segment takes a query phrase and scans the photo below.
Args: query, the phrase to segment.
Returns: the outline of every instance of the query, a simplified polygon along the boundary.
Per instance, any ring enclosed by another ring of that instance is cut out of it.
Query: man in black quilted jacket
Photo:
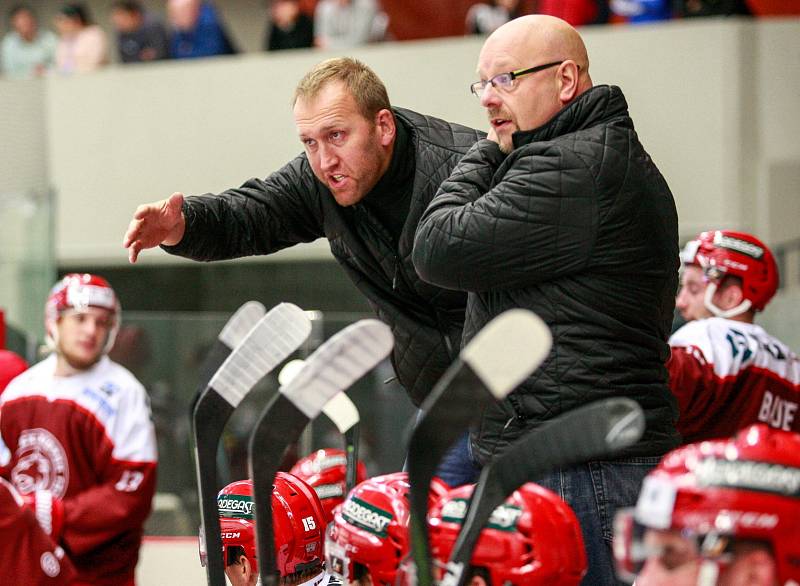
[[[665,366],[679,266],[676,208],[668,185],[637,138],[622,91],[616,86],[592,86],[586,49],[577,31],[560,19],[536,14],[511,21],[492,34],[481,49],[478,66],[479,80],[471,88],[486,110],[491,128],[487,139],[477,141],[442,185],[417,228],[413,258],[418,274],[428,283],[468,293],[463,343],[467,342],[491,319],[509,308],[524,307],[538,313],[550,326],[555,344],[542,367],[501,403],[487,408],[472,435],[472,454],[482,464],[528,431],[562,413],[595,400],[623,396],[638,401],[646,414],[647,428],[643,439],[614,461],[595,462],[559,471],[537,481],[561,495],[574,509],[582,525],[590,567],[584,584],[615,584],[610,546],[614,510],[635,504],[641,480],[662,455],[677,444],[676,405],[668,390]]]
[[[367,67],[354,59],[340,58],[321,62],[302,78],[295,92],[294,117],[304,152],[265,179],[254,179],[220,194],[185,197],[179,192],[164,200],[138,207],[124,239],[132,263],[143,249],[161,245],[170,253],[206,261],[272,253],[299,243],[326,237],[335,258],[372,305],[378,317],[392,328],[395,339],[392,361],[399,381],[418,405],[459,352],[467,294],[437,287],[419,280],[411,261],[414,233],[420,217],[440,185],[469,147],[485,134],[479,131],[400,108],[392,108],[382,81]],[[475,470],[469,465],[462,475],[457,469],[443,479],[456,485],[473,478]]]

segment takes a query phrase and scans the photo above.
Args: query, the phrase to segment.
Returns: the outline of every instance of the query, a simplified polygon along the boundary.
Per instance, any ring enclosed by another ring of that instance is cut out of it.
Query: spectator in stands
[[[59,39],[56,51],[56,68],[59,73],[89,72],[97,69],[108,63],[108,42],[106,33],[92,21],[88,9],[81,3],[68,3],[61,8],[55,20],[59,35]]]
[[[118,36],[117,40],[119,57],[123,63],[144,62],[169,58],[169,41],[166,29],[162,22],[146,11],[138,0],[119,0],[113,4],[111,17]]]
[[[557,17],[564,20],[574,27],[596,23],[600,14],[600,10],[598,0],[538,0],[536,6],[536,13]]]
[[[723,230],[702,233],[687,245],[682,256],[688,271],[699,272],[702,277],[694,296],[703,299],[707,315],[698,315],[670,337],[671,355],[667,363],[671,390],[678,400],[680,411],[677,427],[686,443],[729,436],[747,425],[759,422],[788,431],[800,432],[800,358],[785,345],[754,323],[755,314],[763,310],[775,294],[778,284],[778,269],[771,252],[765,244],[750,234]],[[682,289],[678,299],[685,295]]]
[[[17,376],[27,369],[27,364],[25,360],[14,352],[7,350],[0,350],[0,395],[7,385]]]
[[[672,0],[610,0],[610,8],[612,13],[619,17],[623,17],[627,22],[634,23],[644,23],[670,19],[672,15],[672,5],[675,4]]]
[[[481,3],[475,4],[471,6],[467,14],[466,21],[466,34],[472,34],[487,35],[491,33],[502,25],[520,15],[520,0],[492,0],[489,4]]]
[[[317,47],[328,49],[344,49],[364,44],[374,40],[381,40],[385,30],[385,15],[379,11],[379,7],[376,0],[320,0],[316,7],[314,21],[315,43]]]
[[[0,49],[2,56],[2,71],[4,75],[14,78],[29,78],[42,75],[54,65],[57,37],[50,31],[39,29],[37,19],[31,8],[25,5],[16,5],[9,13],[9,20],[13,29],[3,39]]]
[[[171,56],[178,59],[195,58],[232,54],[236,51],[230,38],[214,5],[210,2],[198,0],[168,0],[167,5],[169,20],[173,28],[171,42]]]
[[[312,47],[314,43],[313,21],[308,15],[301,11],[298,0],[274,0],[271,5],[271,21],[264,47],[268,51]]]

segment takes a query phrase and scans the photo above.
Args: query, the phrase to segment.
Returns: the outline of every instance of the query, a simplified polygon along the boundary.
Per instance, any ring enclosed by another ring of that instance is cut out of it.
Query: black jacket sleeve
[[[593,188],[594,180],[588,167],[573,151],[557,146],[538,147],[534,144],[520,148],[504,159],[499,147],[489,140],[480,140],[464,157],[441,187],[424,214],[416,232],[413,256],[414,265],[421,279],[442,287],[470,291],[483,291],[524,287],[582,270],[588,263],[598,227],[597,204]]]
[[[310,242],[324,235],[321,205],[323,187],[316,181],[305,157],[301,155],[265,179],[251,179],[238,188],[228,190],[218,195],[195,196],[186,198],[183,209],[186,221],[186,229],[183,239],[175,246],[161,246],[169,253],[197,260],[209,261],[272,253],[302,242]]]

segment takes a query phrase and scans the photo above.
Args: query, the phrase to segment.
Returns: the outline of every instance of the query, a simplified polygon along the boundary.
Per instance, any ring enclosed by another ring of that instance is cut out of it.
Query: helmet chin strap
[[[704,305],[714,316],[724,318],[731,318],[743,314],[751,308],[752,302],[748,299],[743,300],[740,304],[730,309],[724,310],[713,303],[713,298],[717,290],[717,285],[714,281],[709,281],[706,288],[704,296]]]

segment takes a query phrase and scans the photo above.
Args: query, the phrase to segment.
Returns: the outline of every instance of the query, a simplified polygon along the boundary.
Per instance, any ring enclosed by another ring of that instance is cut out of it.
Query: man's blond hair
[[[391,108],[386,88],[378,76],[365,64],[355,59],[347,57],[340,57],[326,60],[318,64],[313,68],[300,80],[294,94],[293,106],[299,98],[308,99],[314,99],[327,84],[335,82],[341,82],[354,99],[361,115],[371,121],[380,110]]]

